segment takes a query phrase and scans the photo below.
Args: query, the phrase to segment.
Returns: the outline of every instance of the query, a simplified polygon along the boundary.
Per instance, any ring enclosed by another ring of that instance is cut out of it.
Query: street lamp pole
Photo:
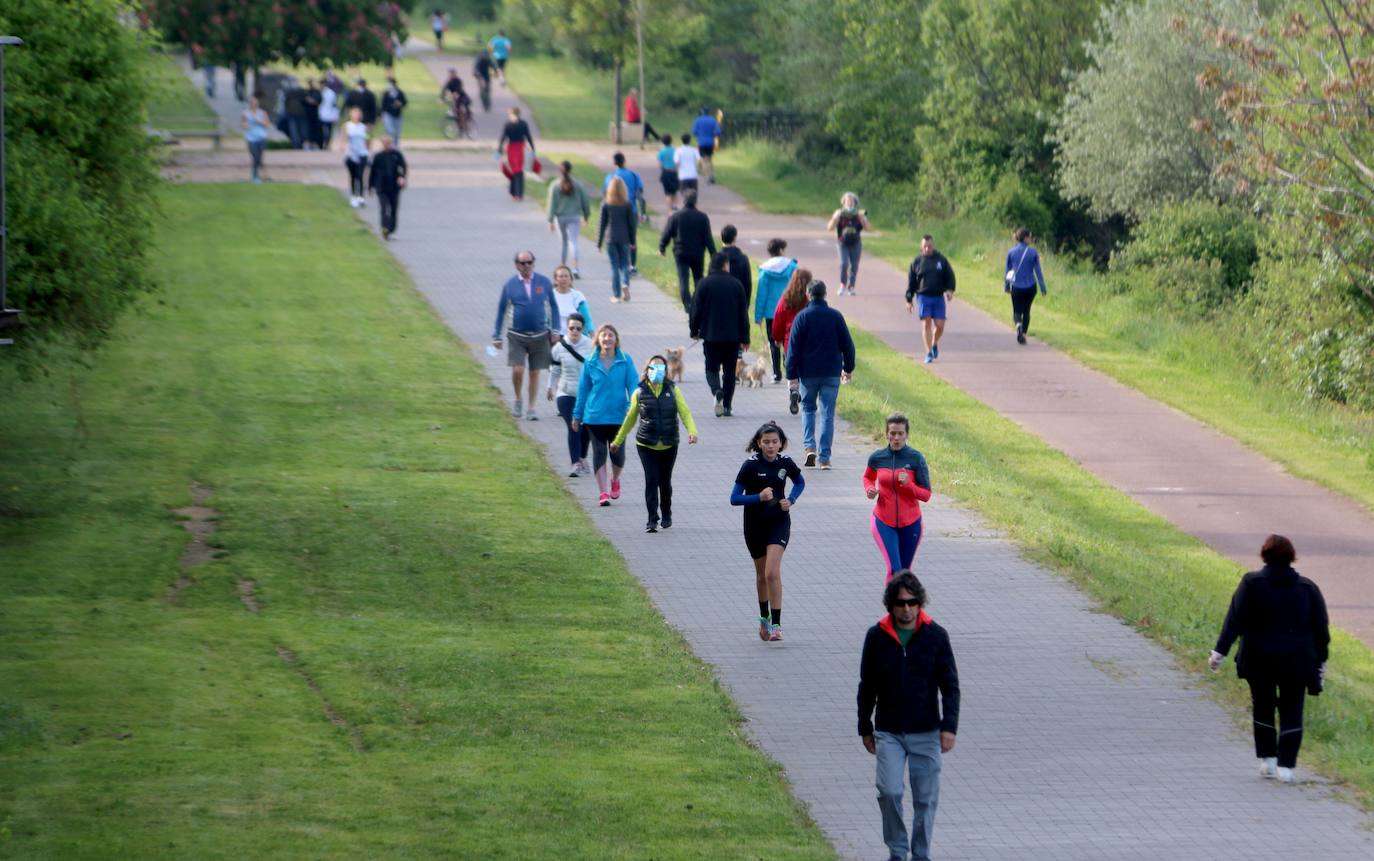
[[[7,240],[5,190],[5,135],[4,112],[4,57],[6,48],[20,46],[24,44],[20,38],[12,36],[0,36],[0,331],[16,323],[20,312],[9,308],[6,300],[7,290]],[[0,346],[13,344],[11,339],[0,338]]]

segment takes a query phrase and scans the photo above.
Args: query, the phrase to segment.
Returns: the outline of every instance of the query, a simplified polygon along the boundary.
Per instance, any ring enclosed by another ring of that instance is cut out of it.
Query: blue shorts
[[[946,320],[946,298],[942,295],[936,296],[916,295],[917,316],[922,319],[929,318],[940,320]]]

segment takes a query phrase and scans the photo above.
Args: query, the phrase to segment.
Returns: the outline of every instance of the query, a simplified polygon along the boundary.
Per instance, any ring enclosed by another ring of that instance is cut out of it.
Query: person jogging
[[[490,40],[487,47],[496,68],[498,77],[502,84],[506,84],[505,70],[509,58],[512,45],[511,41],[502,29]]]
[[[1209,668],[1215,673],[1237,638],[1242,642],[1236,658],[1237,675],[1248,682],[1251,691],[1254,741],[1261,776],[1291,783],[1303,735],[1303,712],[1306,693],[1319,694],[1322,688],[1330,641],[1327,609],[1320,588],[1292,568],[1297,554],[1289,538],[1270,534],[1261,548],[1262,569],[1245,574],[1233,595],[1220,635],[1209,659]]]
[[[686,427],[690,446],[698,442],[697,430],[686,400],[677,386],[666,378],[666,358],[655,354],[648,361],[636,389],[631,397],[628,411],[610,447],[612,453],[619,451],[629,434],[634,429],[636,447],[645,475],[646,533],[656,533],[661,525],[665,530],[672,527],[672,473],[678,452],[680,436],[679,423]]]
[[[928,594],[918,579],[908,570],[894,576],[883,592],[886,615],[868,630],[863,645],[857,696],[859,733],[866,751],[877,758],[875,780],[882,823],[883,840],[889,850],[889,861],[929,861],[944,756],[955,748],[960,710],[960,690],[957,669],[948,633],[924,611]],[[913,809],[912,827],[909,833],[903,820],[904,771],[909,772]]]
[[[1016,244],[1007,253],[1004,291],[1011,295],[1017,344],[1025,345],[1030,323],[1031,309],[1038,287],[1040,295],[1046,295],[1047,291],[1038,253],[1032,245],[1033,239],[1028,228],[1020,227],[1013,234]]]
[[[584,364],[573,411],[571,429],[577,431],[585,424],[591,436],[592,466],[599,492],[598,505],[605,507],[621,495],[620,477],[625,461],[623,449],[609,451],[609,444],[615,437],[628,410],[631,394],[639,383],[632,358],[621,349],[618,331],[611,324],[602,324],[597,330],[595,341],[598,352]],[[606,467],[608,457],[612,465],[608,478]]]
[[[557,412],[565,422],[571,466],[569,477],[576,477],[591,473],[586,460],[590,442],[589,432],[585,425],[574,429],[572,415],[578,392],[583,366],[596,348],[591,338],[583,334],[589,325],[588,318],[575,310],[567,315],[564,335],[551,349],[551,368],[547,394],[548,400],[555,400]]]
[[[787,445],[787,437],[781,427],[770,420],[756,430],[745,449],[750,455],[738,470],[730,498],[731,504],[744,507],[743,523],[745,543],[755,568],[758,606],[758,636],[765,641],[783,641],[781,624],[783,589],[781,575],[782,558],[790,539],[790,511],[805,489],[805,479],[795,461],[783,452]],[[786,493],[786,483],[789,479],[792,483],[791,493]]]
[[[685,311],[691,315],[694,291],[702,278],[706,254],[716,254],[716,248],[708,216],[697,209],[697,196],[695,191],[689,191],[684,196],[684,206],[669,217],[665,224],[660,238],[659,253],[664,254],[670,241],[673,245],[680,297]]]
[[[435,39],[437,51],[441,53],[445,50],[443,42],[445,33],[447,31],[449,18],[448,14],[437,8],[430,13],[430,26]]]
[[[244,136],[251,162],[251,182],[256,184],[262,182],[263,155],[269,135],[270,119],[266,111],[260,107],[259,96],[255,94],[249,101],[248,106],[242,113],[240,125],[244,132]]]
[[[837,238],[837,244],[840,261],[840,286],[838,296],[844,296],[847,290],[850,296],[855,295],[855,284],[862,251],[862,231],[871,227],[865,212],[859,208],[859,198],[852,192],[847,192],[842,195],[839,208],[834,211],[827,224],[827,230],[835,230]]]
[[[934,248],[932,236],[927,233],[922,239],[920,253],[913,261],[909,269],[907,290],[905,296],[908,315],[913,313],[913,297],[915,301],[915,311],[922,324],[922,337],[926,351],[924,362],[929,364],[939,357],[939,341],[944,332],[947,315],[947,302],[952,301],[956,287],[955,273],[948,260]]]
[[[570,257],[572,262],[571,272],[574,278],[580,278],[578,243],[581,225],[590,219],[590,207],[588,195],[581,185],[572,177],[573,165],[565,160],[560,165],[560,175],[558,181],[549,183],[548,206],[548,224],[551,233],[557,230],[560,236],[561,264],[567,264]]]
[[[798,265],[796,259],[783,256],[787,246],[786,240],[775,238],[769,241],[767,249],[770,258],[758,266],[758,281],[754,304],[754,322],[761,327],[769,345],[773,371],[773,383],[780,383],[782,378],[780,341],[774,337],[773,326],[776,310],[792,276]]]
[[[674,152],[674,163],[678,175],[680,187],[685,194],[697,191],[699,187],[699,165],[701,158],[698,150],[691,146],[691,134],[683,134],[681,138],[681,145]]]
[[[625,183],[618,177],[612,177],[600,209],[597,237],[597,247],[600,251],[604,244],[610,261],[612,278],[612,291],[611,302],[630,301],[630,274],[631,250],[637,242],[637,220],[628,199],[628,194]]]
[[[715,184],[712,159],[722,133],[720,122],[712,115],[708,106],[703,106],[700,114],[693,123],[692,134],[696,139],[698,144],[698,151],[702,165],[702,172],[706,175],[708,183]]]
[[[368,189],[378,197],[380,225],[384,240],[390,240],[396,231],[400,196],[407,183],[407,165],[403,154],[395,148],[393,139],[389,135],[382,138],[382,149],[372,162],[369,172]]]
[[[528,124],[521,116],[519,107],[511,107],[508,114],[508,121],[503,128],[502,134],[498,142],[497,153],[501,158],[502,173],[507,176],[509,181],[509,193],[514,201],[523,201],[524,183],[524,172],[528,164],[532,164],[535,158],[535,147]],[[524,151],[528,145],[528,154]]]
[[[871,517],[872,534],[886,568],[885,580],[891,580],[895,571],[910,570],[922,536],[922,513],[920,503],[929,501],[932,495],[928,467],[923,455],[908,445],[909,421],[902,413],[893,413],[886,418],[887,445],[870,455],[863,477],[865,494],[876,501]]]
[[[345,153],[345,165],[348,171],[350,180],[350,205],[355,208],[366,206],[364,178],[369,159],[370,142],[367,128],[361,109],[355,107],[350,110],[350,120],[344,126],[343,134],[340,141]]]
[[[674,149],[671,137],[665,135],[662,139],[662,146],[656,156],[660,169],[660,182],[665,195],[665,205],[670,213],[677,210],[677,195],[680,187]]]

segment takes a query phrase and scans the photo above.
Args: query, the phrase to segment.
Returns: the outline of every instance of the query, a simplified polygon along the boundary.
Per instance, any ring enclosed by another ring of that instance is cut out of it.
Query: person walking
[[[396,80],[393,76],[389,76],[387,80],[388,85],[382,97],[381,106],[381,112],[385,133],[392,138],[396,146],[400,147],[403,122],[403,113],[407,106],[408,102],[406,95],[399,87]]]
[[[896,571],[910,570],[922,536],[922,512],[920,503],[929,501],[932,495],[928,466],[923,455],[908,445],[909,419],[901,413],[893,413],[886,418],[885,427],[888,444],[870,455],[863,477],[863,487],[868,498],[876,500],[871,522],[872,534],[885,564],[885,580],[890,580]]]
[[[730,499],[732,505],[742,506],[745,543],[755,568],[758,609],[758,635],[762,641],[783,641],[781,619],[783,591],[781,572],[782,559],[790,538],[790,511],[805,489],[805,481],[800,469],[790,456],[783,453],[787,445],[786,433],[775,422],[769,421],[758,428],[745,448],[749,455],[737,473]],[[788,479],[793,483],[791,493],[785,492]]]
[[[488,43],[488,51],[495,65],[498,78],[504,87],[506,84],[505,70],[510,54],[512,43],[502,29]]]
[[[293,149],[303,149],[309,137],[308,115],[305,102],[307,91],[296,79],[291,79],[291,83],[287,87],[284,100],[284,111],[286,118],[288,135]]]
[[[558,308],[550,280],[534,271],[535,256],[532,251],[519,251],[514,258],[517,273],[502,286],[491,344],[499,351],[502,347],[502,332],[509,344],[508,359],[514,393],[512,412],[517,419],[522,415],[521,389],[527,365],[529,369],[528,408],[523,411],[526,420],[537,420],[535,409],[540,371],[548,369],[551,363],[551,348],[561,328]],[[511,317],[507,323],[507,311]]]
[[[247,108],[241,113],[240,126],[244,131],[244,137],[251,160],[250,180],[257,185],[262,182],[262,175],[263,156],[268,138],[271,121],[266,111],[260,107],[259,95],[256,94],[250,98]]]
[[[883,834],[890,861],[929,861],[938,800],[943,755],[950,753],[956,745],[960,707],[960,691],[956,665],[948,633],[925,612],[927,592],[913,573],[902,570],[889,581],[884,591],[886,614],[868,630],[863,644],[858,691],[858,732],[867,751],[876,757],[876,782]],[[904,769],[909,775],[912,794],[913,818],[909,835],[903,819]]]
[[[1322,593],[1315,583],[1291,568],[1297,554],[1289,538],[1271,533],[1261,547],[1262,569],[1244,574],[1233,596],[1218,639],[1209,657],[1209,668],[1216,673],[1236,639],[1242,641],[1236,659],[1237,676],[1247,681],[1251,691],[1255,747],[1262,777],[1293,783],[1295,766],[1302,739],[1305,695],[1321,693],[1330,640],[1327,610]]]
[[[701,158],[698,150],[691,146],[691,134],[683,134],[681,138],[681,145],[674,152],[674,164],[678,174],[680,187],[685,194],[696,192],[699,186],[699,167]]]
[[[475,60],[473,72],[478,84],[479,96],[484,112],[490,112],[491,106],[491,80],[496,68],[488,51],[484,49]]]
[[[907,289],[905,294],[907,313],[913,314],[913,297],[916,304],[915,310],[922,323],[922,337],[926,351],[924,362],[929,364],[939,357],[939,341],[944,332],[947,315],[947,302],[952,301],[956,287],[956,280],[954,270],[945,257],[935,249],[931,235],[927,234],[922,237],[920,254],[915,258],[909,268]]]
[[[532,163],[535,158],[535,147],[528,124],[521,116],[519,107],[511,107],[508,113],[508,120],[503,129],[497,148],[498,156],[505,156],[501,159],[502,171],[509,179],[509,193],[514,201],[523,201],[524,183],[524,174],[527,159],[525,147],[529,147],[528,158]]]
[[[308,78],[306,84],[304,100],[307,124],[306,147],[317,150],[323,150],[321,125],[319,115],[319,111],[322,100],[322,92],[314,78]]]
[[[560,176],[557,182],[550,183],[548,199],[548,221],[550,233],[557,230],[560,236],[560,262],[566,265],[571,257],[572,265],[571,272],[574,278],[580,278],[578,241],[581,225],[590,218],[590,206],[588,197],[582,186],[572,177],[573,165],[565,160],[560,165]]]
[[[611,268],[612,303],[630,300],[630,270],[631,250],[637,242],[637,220],[628,199],[628,194],[625,183],[618,177],[612,177],[600,209],[597,242],[598,251],[605,245]]]
[[[369,173],[368,188],[378,196],[380,224],[383,238],[389,241],[396,231],[400,192],[407,185],[407,165],[403,154],[395,148],[393,139],[388,135],[382,137],[382,151],[373,159]]]
[[[591,338],[584,334],[590,322],[581,312],[573,311],[564,318],[564,334],[551,349],[551,367],[547,393],[547,399],[555,401],[557,413],[565,422],[571,467],[568,477],[577,477],[591,473],[586,460],[590,442],[590,434],[585,424],[574,429],[572,415],[578,392],[583,366],[596,348]],[[557,289],[558,273],[566,271],[566,266],[555,271],[555,288]]]
[[[671,137],[665,135],[662,139],[662,147],[658,152],[656,157],[660,167],[660,182],[665,195],[665,206],[670,213],[677,210],[677,194],[680,187],[674,148]]]
[[[571,429],[575,431],[586,425],[591,438],[592,468],[599,491],[598,505],[605,507],[621,496],[620,477],[625,460],[623,448],[610,449],[610,442],[614,440],[628,411],[631,394],[639,383],[632,358],[621,349],[618,330],[610,324],[602,324],[597,330],[595,341],[598,352],[584,364],[573,411]],[[608,477],[606,465],[609,458],[611,471]]]
[[[708,215],[697,210],[697,196],[695,191],[689,191],[684,196],[684,206],[672,214],[665,223],[660,239],[659,252],[663,256],[670,241],[674,244],[674,257],[678,278],[680,297],[685,311],[690,315],[692,310],[692,296],[703,275],[703,264],[706,253],[714,254],[716,249]]]
[[[558,307],[560,320],[564,321],[564,335],[568,334],[567,323],[573,313],[582,315],[584,331],[593,327],[592,317],[585,295],[573,287],[573,271],[565,265],[559,265],[554,271],[553,279],[554,285],[554,298]]]
[[[1007,253],[1004,291],[1010,294],[1018,344],[1025,345],[1030,323],[1031,307],[1036,296],[1037,287],[1041,295],[1046,295],[1047,291],[1038,253],[1032,245],[1033,238],[1027,228],[1019,226],[1013,234],[1016,244]]]
[[[350,180],[350,205],[356,209],[366,205],[364,176],[369,160],[370,143],[367,126],[363,120],[363,111],[359,108],[355,107],[350,110],[350,120],[345,124],[341,141],[341,145],[345,152],[345,165],[348,171]]]
[[[840,286],[839,295],[844,296],[847,289],[850,296],[855,295],[855,285],[859,263],[862,252],[862,231],[871,228],[865,211],[859,209],[859,198],[852,192],[847,192],[842,195],[840,208],[834,211],[827,224],[827,229],[836,231],[840,263]]]
[[[722,133],[719,121],[712,115],[708,106],[703,106],[700,114],[694,121],[691,134],[696,138],[701,162],[702,171],[706,176],[709,184],[715,183],[712,159]]]
[[[355,81],[355,88],[348,93],[344,101],[344,108],[350,111],[350,117],[352,109],[358,109],[361,113],[361,121],[367,128],[369,135],[376,121],[378,110],[378,104],[375,94],[367,88],[366,80],[360,77]]]
[[[810,303],[796,317],[791,329],[786,356],[786,368],[789,384],[799,395],[803,420],[803,439],[806,467],[816,466],[818,455],[821,470],[830,470],[835,411],[840,385],[849,381],[855,362],[855,347],[842,314],[825,302],[826,286],[823,281],[813,281],[806,287]],[[819,449],[816,431],[818,400],[820,415]]]
[[[603,196],[608,189],[613,177],[619,177],[625,182],[627,193],[633,216],[639,221],[647,222],[646,204],[644,198],[644,182],[638,173],[626,167],[626,160],[623,152],[616,152],[613,156],[614,170],[606,175],[603,184]],[[637,275],[637,246],[632,245],[629,269],[631,275]]]
[[[340,118],[340,112],[337,92],[328,86],[323,86],[320,92],[320,101],[318,109],[319,125],[319,145],[321,150],[326,150],[330,147],[332,140],[332,133]]]
[[[772,365],[774,383],[779,383],[782,378],[780,340],[775,338],[773,328],[776,310],[790,280],[798,265],[796,259],[783,256],[788,244],[782,238],[772,238],[766,247],[770,258],[759,266],[758,284],[754,304],[754,322],[760,326],[768,343]]]
[[[746,303],[752,298],[753,287],[752,278],[752,266],[747,256],[735,245],[738,235],[738,230],[733,224],[726,224],[722,229],[720,235],[722,244],[721,253],[726,255],[726,271],[737,279],[743,287]]]
[[[448,25],[449,16],[440,9],[436,8],[430,13],[430,26],[435,39],[437,52],[443,53],[444,47],[443,41]]]
[[[690,338],[703,341],[706,382],[715,400],[714,414],[718,417],[731,416],[736,382],[735,365],[742,351],[748,348],[750,332],[747,313],[748,303],[743,287],[736,278],[726,271],[727,257],[722,251],[711,257],[709,274],[700,282],[690,313]]]
[[[698,442],[697,430],[686,400],[678,386],[666,378],[666,359],[660,355],[653,355],[646,365],[638,386],[631,397],[628,411],[609,449],[614,452],[619,450],[634,429],[636,448],[645,474],[646,533],[656,533],[660,525],[665,529],[672,527],[672,474],[678,452],[680,437],[679,422],[687,428],[689,445],[694,445]]]

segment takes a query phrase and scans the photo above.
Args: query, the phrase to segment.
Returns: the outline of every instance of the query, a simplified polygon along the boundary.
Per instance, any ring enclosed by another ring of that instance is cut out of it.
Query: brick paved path
[[[1094,607],[1063,580],[1021,559],[1011,545],[938,494],[927,509],[927,532],[916,565],[932,596],[931,614],[950,630],[961,672],[964,704],[958,747],[947,759],[934,849],[940,859],[1243,859],[1286,856],[1331,859],[1374,858],[1369,819],[1300,769],[1307,785],[1287,788],[1257,779],[1248,733],[1172,665],[1170,655]],[[794,515],[793,541],[784,563],[786,643],[764,644],[755,635],[753,573],[740,534],[740,512],[728,506],[728,491],[749,433],[766,418],[779,419],[799,443],[800,422],[786,413],[784,387],[740,391],[732,419],[713,418],[697,350],[690,351],[684,388],[701,427],[702,441],[679,456],[675,487],[675,527],[658,535],[644,535],[640,466],[630,454],[622,499],[609,509],[597,509],[592,478],[562,479],[601,530],[614,542],[670,623],[683,632],[743,709],[751,737],[784,766],[797,792],[843,858],[882,858],[872,763],[855,734],[854,699],[858,653],[865,630],[880,614],[881,569],[858,476],[871,443],[840,434],[833,473],[808,472],[808,487]],[[481,351],[491,331],[498,287],[510,274],[513,251],[532,247],[544,273],[556,263],[557,245],[535,206],[512,204],[482,156],[444,172],[440,188],[419,172],[404,199],[401,230],[390,246],[452,329],[470,346],[507,403],[511,398],[504,356],[491,360]],[[617,323],[630,354],[640,362],[663,347],[685,344],[685,321],[675,301],[639,280],[629,305],[611,305],[605,259],[584,250],[582,282],[596,321]],[[517,424],[542,445],[557,475],[567,472],[563,428],[549,404],[542,421]],[[931,471],[938,492],[942,475],[936,462]]]

